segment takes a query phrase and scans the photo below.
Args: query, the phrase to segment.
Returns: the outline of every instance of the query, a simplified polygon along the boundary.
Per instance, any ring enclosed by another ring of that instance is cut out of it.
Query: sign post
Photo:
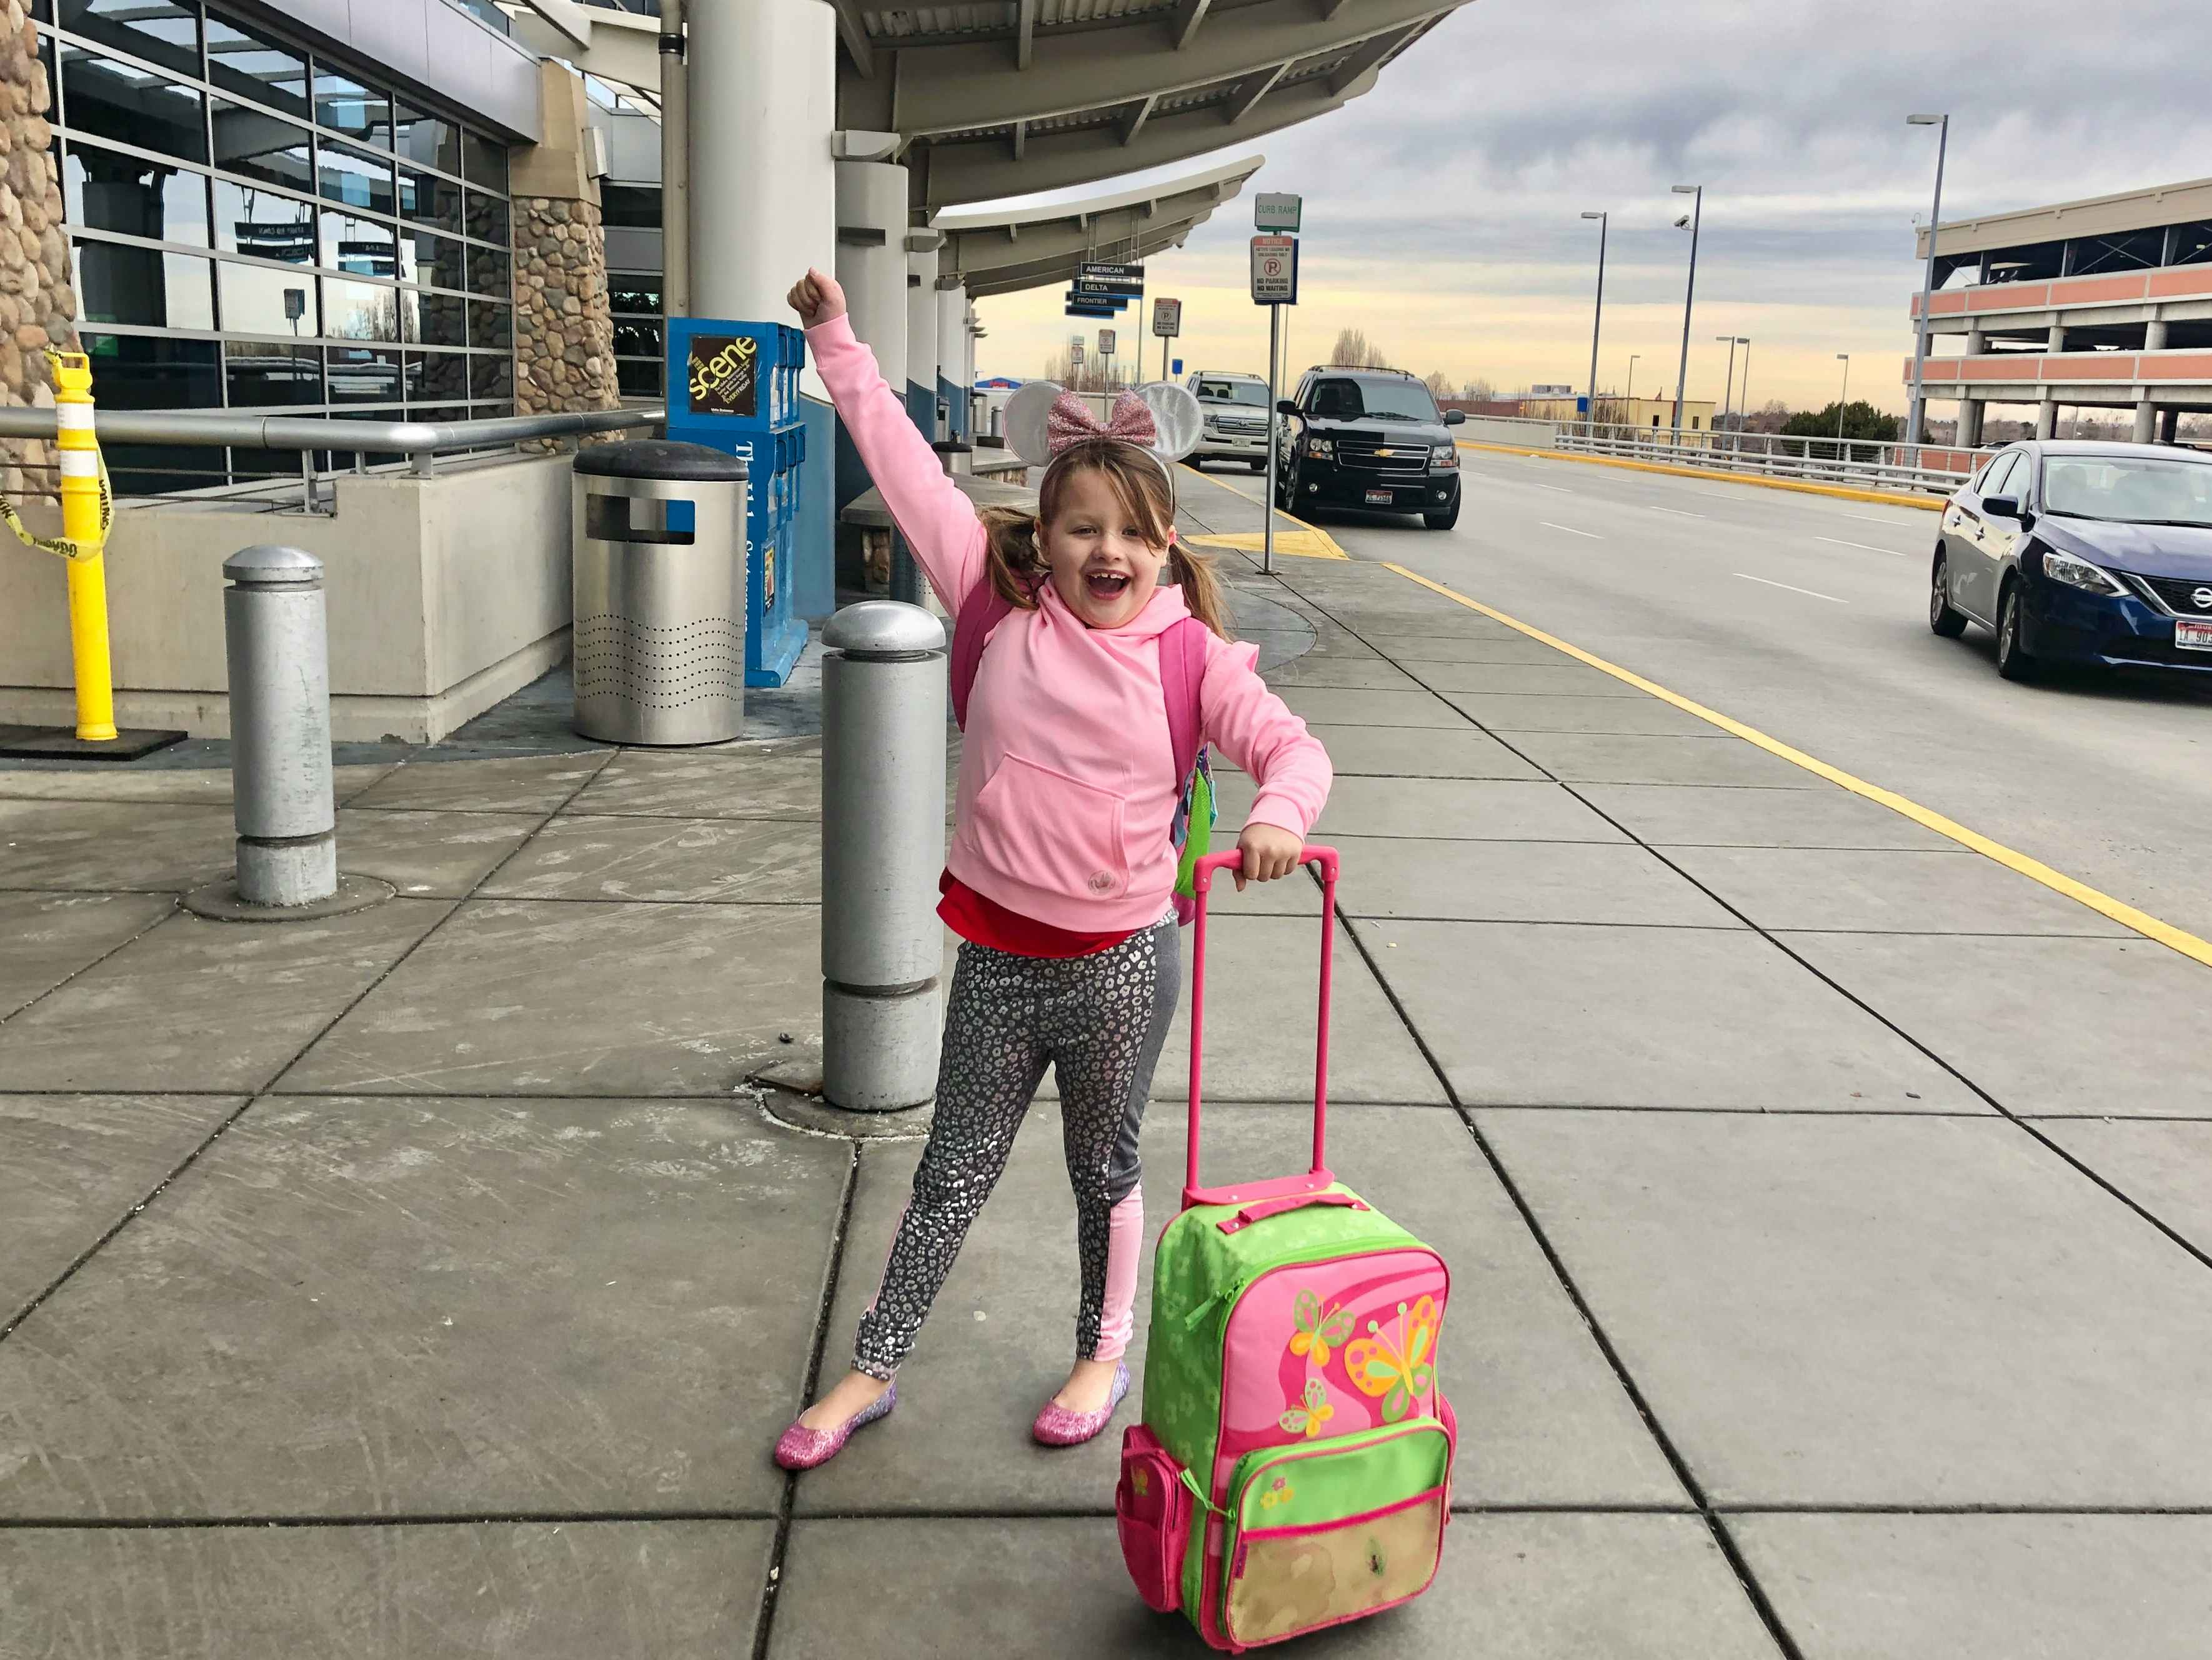
[[[1279,368],[1281,307],[1297,302],[1298,244],[1294,235],[1261,234],[1252,238],[1250,283],[1253,302],[1267,307],[1270,317],[1270,347],[1268,381],[1267,501],[1263,512],[1262,573],[1272,575],[1272,546],[1278,496],[1279,454]],[[1263,226],[1268,222],[1269,203],[1290,203],[1289,218],[1296,225],[1300,198],[1261,196],[1256,217]],[[1284,210],[1278,206],[1273,211],[1279,220]]]
[[[1101,360],[1107,367],[1109,392],[1115,390],[1114,362],[1116,353],[1116,331],[1112,329],[1100,329],[1097,337],[1098,353]]]
[[[1169,379],[1169,341],[1180,337],[1181,302],[1179,299],[1163,297],[1154,301],[1152,326],[1152,333],[1161,340],[1163,381]]]

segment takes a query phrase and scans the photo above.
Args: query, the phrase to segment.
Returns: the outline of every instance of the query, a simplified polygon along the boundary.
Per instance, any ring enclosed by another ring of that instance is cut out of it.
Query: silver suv
[[[1255,472],[1265,472],[1267,463],[1268,387],[1263,378],[1244,373],[1200,371],[1188,376],[1185,386],[1199,401],[1205,417],[1202,437],[1190,459],[1194,464],[1212,460],[1243,461]]]

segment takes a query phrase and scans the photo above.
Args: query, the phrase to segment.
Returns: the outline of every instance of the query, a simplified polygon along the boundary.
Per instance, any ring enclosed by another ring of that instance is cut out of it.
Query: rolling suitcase
[[[1115,1513],[1126,1562],[1145,1601],[1158,1611],[1182,1610],[1208,1645],[1237,1652],[1377,1613],[1419,1596],[1435,1575],[1448,1518],[1456,1423],[1436,1382],[1437,1342],[1449,1298],[1449,1272],[1439,1256],[1336,1181],[1326,1166],[1326,1080],[1337,853],[1310,846],[1303,860],[1319,866],[1324,883],[1311,1170],[1303,1175],[1212,1189],[1200,1184],[1200,1095],[1207,896],[1215,871],[1236,868],[1237,852],[1208,856],[1196,864],[1189,1116],[1183,1206],[1158,1243],[1140,1422],[1125,1433]]]

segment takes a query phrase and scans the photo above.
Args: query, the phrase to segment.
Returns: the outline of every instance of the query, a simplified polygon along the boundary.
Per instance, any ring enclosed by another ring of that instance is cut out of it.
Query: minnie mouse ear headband
[[[1051,381],[1029,381],[1011,396],[1005,410],[1004,430],[1010,447],[1026,463],[1044,467],[1076,444],[1102,440],[1126,442],[1151,454],[1172,477],[1171,465],[1194,451],[1201,437],[1203,417],[1196,398],[1184,387],[1168,382],[1153,382],[1117,395],[1108,418],[1102,421],[1085,398]]]

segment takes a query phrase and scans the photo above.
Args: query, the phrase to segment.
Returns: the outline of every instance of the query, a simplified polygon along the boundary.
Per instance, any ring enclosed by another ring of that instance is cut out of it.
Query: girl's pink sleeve
[[[805,331],[808,345],[837,411],[905,538],[946,608],[957,611],[982,573],[986,532],[970,502],[944,472],[935,453],[911,420],[902,398],[885,383],[872,350],[854,334],[848,316],[841,314]]]
[[[1333,780],[1333,769],[1324,747],[1261,678],[1256,670],[1257,648],[1221,641],[1212,638],[1200,697],[1205,736],[1255,780],[1258,794],[1245,823],[1270,824],[1304,838],[1324,807]]]

